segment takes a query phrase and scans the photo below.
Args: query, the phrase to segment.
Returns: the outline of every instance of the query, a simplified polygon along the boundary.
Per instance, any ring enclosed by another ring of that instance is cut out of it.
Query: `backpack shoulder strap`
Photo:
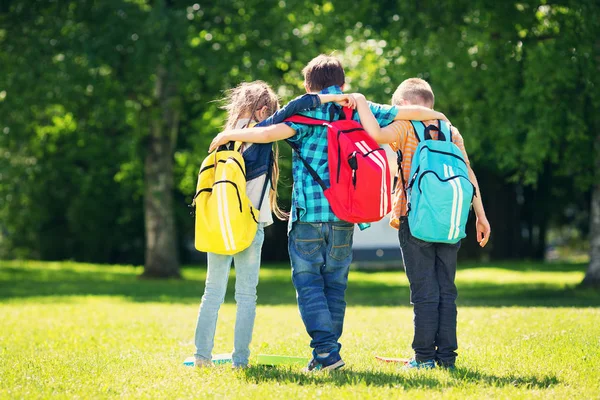
[[[292,149],[304,165],[307,170],[311,176],[321,187],[324,192],[327,188],[324,182],[321,178],[317,173],[310,165],[301,155],[298,146],[294,143],[288,140],[284,140]]]
[[[304,125],[311,125],[315,126],[326,125],[330,122],[328,121],[319,119],[301,115],[297,114],[293,116],[285,119],[284,122],[291,122]]]
[[[401,182],[402,186],[402,190],[404,194],[405,199],[408,201],[407,195],[406,192],[406,181],[405,183],[403,168],[402,169],[403,156],[402,151],[398,149],[396,153],[397,155],[397,175],[399,175]]]
[[[439,132],[443,134],[444,139],[447,141],[452,142],[452,133],[450,124],[446,121],[442,120],[438,120]],[[439,141],[440,137],[438,137]]]
[[[355,111],[349,107],[341,107],[334,103],[330,103],[331,105],[329,108],[329,121],[332,122],[336,120],[336,115],[338,116],[337,120],[352,120]]]
[[[423,122],[421,121],[410,121],[413,127],[414,132],[417,139],[419,143],[425,140],[426,140],[425,135],[425,126]]]
[[[423,121],[411,121],[416,135],[419,142],[426,140],[432,140],[431,131],[438,131],[438,140],[443,141],[448,140],[450,134],[448,133],[449,131],[448,125],[445,125],[445,121],[438,120],[438,126],[432,124],[427,127]]]
[[[272,148],[271,150],[269,160],[268,167],[262,191],[258,205],[259,209],[257,210],[260,212],[268,186],[271,181],[272,177],[272,171],[274,159],[274,154]]]

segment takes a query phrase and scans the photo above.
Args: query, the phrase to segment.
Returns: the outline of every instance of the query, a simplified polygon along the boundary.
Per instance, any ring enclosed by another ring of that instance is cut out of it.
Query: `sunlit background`
[[[493,232],[489,246],[482,250],[475,245],[472,220],[460,257],[474,259],[589,260],[590,238],[600,241],[600,220],[592,231],[591,204],[600,210],[600,70],[600,7],[595,0],[567,1],[327,1],[221,0],[212,2],[119,0],[37,1],[4,0],[0,7],[0,257],[142,264],[149,253],[147,235],[167,234],[172,242],[159,250],[173,268],[202,258],[192,249],[193,221],[188,212],[199,166],[211,140],[224,124],[224,113],[220,108],[224,90],[244,81],[263,79],[281,96],[281,105],[303,92],[301,68],[318,53],[333,53],[342,60],[347,76],[346,91],[360,91],[373,101],[389,104],[393,92],[403,79],[416,76],[429,80],[436,95],[436,109],[445,113],[464,136],[466,147],[479,180],[484,202]],[[284,221],[268,229],[263,260],[287,261],[286,228]],[[279,188],[282,205],[289,208],[291,188],[289,149],[282,145],[283,185]],[[162,231],[146,233],[149,218],[155,218]],[[373,254],[390,243],[372,245]],[[155,200],[144,203],[150,192]]]

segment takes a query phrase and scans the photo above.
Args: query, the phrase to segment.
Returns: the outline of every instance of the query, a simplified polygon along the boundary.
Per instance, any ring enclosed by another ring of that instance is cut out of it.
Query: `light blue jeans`
[[[264,240],[264,234],[263,225],[260,223],[255,237],[249,248],[232,256],[208,253],[208,268],[204,294],[200,305],[195,333],[196,358],[211,360],[218,314],[220,306],[224,301],[232,260],[234,264],[236,273],[235,292],[235,299],[237,306],[234,336],[234,350],[232,356],[234,366],[247,366],[250,353],[249,346],[251,342],[256,311],[257,289],[259,278],[262,245]]]

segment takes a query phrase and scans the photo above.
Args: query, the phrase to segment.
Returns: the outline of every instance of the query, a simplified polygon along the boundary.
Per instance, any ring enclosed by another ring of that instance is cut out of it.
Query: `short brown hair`
[[[434,94],[428,82],[419,78],[409,78],[401,83],[396,90],[392,98],[392,105],[400,105],[401,101],[404,100],[408,101],[412,104],[422,105],[423,106],[433,108],[435,99]]]
[[[322,54],[313,59],[306,65],[302,71],[307,88],[311,91],[320,91],[331,86],[343,86],[345,82],[345,74],[341,62],[335,57]]]

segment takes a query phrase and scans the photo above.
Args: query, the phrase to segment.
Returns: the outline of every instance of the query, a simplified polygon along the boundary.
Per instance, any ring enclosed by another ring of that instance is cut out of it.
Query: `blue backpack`
[[[452,134],[449,124],[445,121],[438,121],[439,128],[433,125],[427,126],[421,121],[411,121],[419,143],[413,156],[409,183],[407,188],[408,218],[409,227],[413,236],[424,241],[440,243],[456,243],[466,236],[465,230],[471,204],[475,192],[475,188],[469,179],[468,168],[461,151],[452,141]],[[430,133],[431,129],[438,131],[438,140],[433,140]]]

